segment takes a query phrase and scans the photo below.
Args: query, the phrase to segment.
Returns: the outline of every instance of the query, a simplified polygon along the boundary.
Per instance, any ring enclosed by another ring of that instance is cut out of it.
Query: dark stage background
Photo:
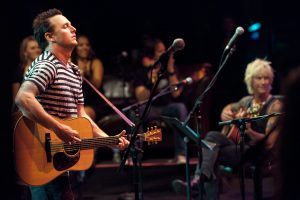
[[[287,1],[281,3],[256,0],[237,0],[223,1],[219,0],[207,1],[160,1],[156,0],[150,1],[93,1],[89,0],[83,1],[36,1],[30,0],[17,3],[13,1],[9,13],[9,24],[12,28],[9,33],[12,38],[9,43],[12,48],[9,57],[11,61],[10,67],[13,71],[18,63],[18,56],[19,44],[22,38],[32,33],[31,24],[36,14],[47,9],[55,7],[61,10],[77,29],[77,34],[85,34],[89,36],[94,50],[104,63],[105,69],[105,75],[111,75],[120,76],[120,67],[116,61],[115,57],[123,51],[127,51],[129,55],[124,66],[126,73],[121,76],[127,76],[134,72],[136,68],[133,63],[143,38],[147,35],[161,38],[167,46],[171,45],[173,40],[179,37],[184,39],[186,43],[185,49],[176,53],[176,64],[182,68],[183,74],[193,70],[187,66],[206,61],[211,62],[216,70],[223,48],[224,35],[223,22],[225,17],[230,17],[236,20],[236,26],[244,26],[245,32],[238,41],[236,50],[222,71],[213,89],[219,104],[213,106],[218,110],[230,101],[236,100],[247,92],[242,81],[245,68],[247,63],[256,57],[266,58],[271,61],[277,73],[273,93],[279,93],[279,83],[286,74],[288,70],[298,64],[299,57],[298,55],[300,40],[298,36],[300,32],[299,21],[294,3]],[[261,37],[257,40],[250,40],[251,35],[246,29],[254,22],[259,22],[263,25],[259,32]]]
[[[9,57],[12,62],[10,69],[14,69],[18,62],[19,43],[23,37],[32,34],[32,21],[36,14],[47,9],[55,7],[61,10],[77,29],[77,34],[87,34],[91,39],[92,45],[98,56],[103,60],[105,68],[105,74],[119,75],[120,70],[114,58],[123,51],[127,51],[129,55],[129,63],[133,60],[144,36],[148,35],[161,38],[168,47],[176,37],[184,38],[186,45],[185,49],[176,53],[176,62],[179,67],[206,61],[212,62],[216,70],[223,48],[222,44],[224,37],[224,32],[222,25],[224,18],[230,16],[236,20],[236,26],[244,26],[245,34],[238,40],[236,51],[225,67],[217,81],[224,91],[232,91],[234,86],[235,92],[231,99],[236,99],[246,92],[241,81],[246,63],[256,57],[262,57],[271,60],[279,78],[285,75],[288,69],[298,63],[298,53],[300,41],[299,36],[299,18],[296,14],[296,6],[287,0],[281,3],[253,0],[237,0],[223,1],[219,0],[207,1],[187,1],[181,2],[152,0],[154,1],[93,1],[89,0],[83,1],[36,1],[31,0],[18,2],[13,1],[7,18],[10,27],[9,34],[12,38],[9,42],[11,50]],[[247,28],[252,22],[262,22],[262,27],[260,31],[261,36],[259,40],[251,40]],[[134,65],[125,65],[127,74],[134,73]],[[279,91],[275,88],[275,92]]]
[[[98,56],[103,60],[105,68],[105,75],[120,75],[120,69],[115,60],[115,56],[123,51],[127,51],[129,55],[125,65],[127,75],[135,72],[134,58],[144,36],[148,35],[161,38],[168,47],[174,39],[179,37],[184,39],[186,43],[185,49],[176,53],[175,58],[180,71],[191,70],[186,66],[205,61],[211,62],[216,70],[223,49],[222,42],[224,38],[224,32],[222,28],[222,24],[225,17],[230,16],[236,20],[236,26],[244,26],[245,34],[238,40],[236,50],[223,70],[213,88],[214,93],[212,117],[215,124],[218,120],[220,109],[229,102],[237,100],[247,92],[242,81],[244,71],[248,62],[256,57],[266,58],[271,61],[276,71],[275,84],[273,90],[275,94],[280,92],[280,83],[284,78],[288,71],[299,63],[300,28],[298,8],[292,0],[284,1],[241,0],[177,1],[162,0],[144,1],[123,1],[109,0],[105,1],[87,0],[81,1],[59,0],[43,0],[37,1],[29,0],[17,2],[12,0],[8,2],[10,6],[2,8],[1,38],[5,45],[2,47],[4,64],[2,68],[6,70],[2,77],[4,97],[0,100],[5,113],[9,116],[10,92],[10,78],[18,64],[19,45],[23,37],[33,34],[31,27],[33,18],[40,12],[54,7],[60,9],[77,29],[77,33],[89,35],[93,47]],[[1,152],[10,164],[11,135],[10,131],[2,131],[1,136]],[[250,33],[246,30],[252,22],[261,22],[260,39],[255,41],[250,39]],[[9,130],[9,119],[7,116],[1,125],[1,130]],[[11,165],[7,164],[7,169],[11,169]]]

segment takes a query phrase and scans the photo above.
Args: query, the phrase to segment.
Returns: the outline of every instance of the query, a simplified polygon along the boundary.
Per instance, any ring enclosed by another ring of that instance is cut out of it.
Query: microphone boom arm
[[[206,94],[211,89],[215,82],[219,74],[229,58],[233,53],[234,52],[234,48],[231,48],[230,52],[228,53],[223,62],[218,69],[218,70],[215,74],[211,80],[209,84],[201,95],[199,96],[198,97],[195,102],[192,109],[191,110],[186,119],[184,122],[185,126],[187,124],[193,114],[200,105]]]
[[[236,119],[220,122],[217,124],[220,126],[229,125],[233,124],[238,125],[242,123],[247,123],[260,120],[265,119],[272,117],[283,115],[283,113],[270,113],[272,114],[268,114],[255,117],[249,118],[242,118]]]

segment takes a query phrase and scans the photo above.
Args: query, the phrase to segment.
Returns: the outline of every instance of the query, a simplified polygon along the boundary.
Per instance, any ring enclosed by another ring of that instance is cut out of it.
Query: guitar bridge
[[[51,147],[51,142],[50,133],[46,133],[45,136],[45,150],[46,154],[47,162],[52,162],[51,150],[50,145]]]

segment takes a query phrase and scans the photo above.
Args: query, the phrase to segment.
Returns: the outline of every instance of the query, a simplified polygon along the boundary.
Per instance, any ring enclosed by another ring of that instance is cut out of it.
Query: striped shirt
[[[24,81],[30,81],[34,83],[39,89],[39,93],[36,97],[46,111],[50,114],[56,116],[60,118],[73,117],[77,117],[77,104],[84,104],[84,101],[82,89],[82,79],[80,75],[79,67],[72,63],[68,63],[67,67],[62,64],[50,51],[45,51],[37,58],[33,62],[26,73]]]

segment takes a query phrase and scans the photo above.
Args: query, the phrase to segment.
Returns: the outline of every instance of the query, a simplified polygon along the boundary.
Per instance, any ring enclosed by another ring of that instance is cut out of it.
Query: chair
[[[260,155],[262,156],[258,156],[257,152],[260,148],[258,147],[252,151],[252,149],[244,155],[246,156],[248,161],[243,163],[244,164],[245,178],[249,178],[253,180],[254,189],[253,194],[254,192],[254,199],[257,200],[262,200],[263,198],[263,178],[274,177],[277,165],[276,158],[273,151],[268,151],[264,150]],[[219,168],[219,172],[223,174],[226,173],[231,175],[234,176],[238,175],[237,170],[233,170],[232,168],[222,165],[220,165]],[[257,156],[254,159],[248,160],[249,158],[253,158],[254,154]]]

